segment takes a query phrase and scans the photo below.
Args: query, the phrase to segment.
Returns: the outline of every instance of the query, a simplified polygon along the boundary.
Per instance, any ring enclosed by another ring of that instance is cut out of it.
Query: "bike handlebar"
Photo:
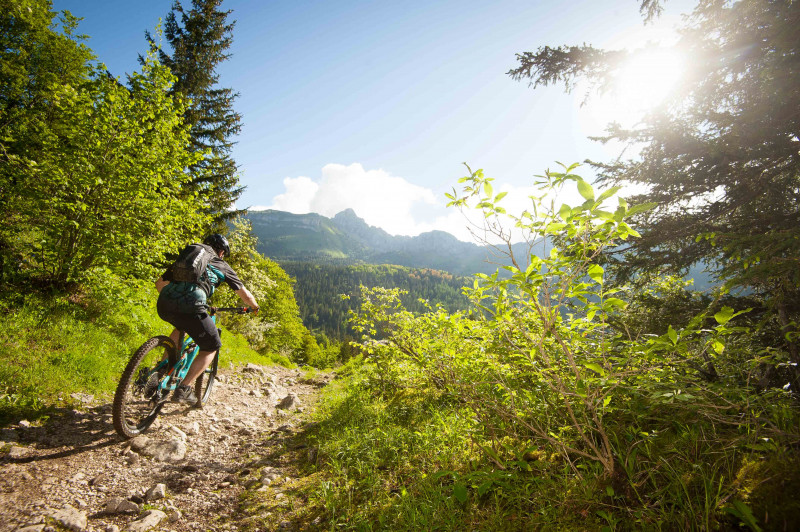
[[[257,312],[257,310],[251,307],[210,307],[208,309],[210,315],[214,315],[217,312],[233,312],[239,314],[245,314],[250,313]]]

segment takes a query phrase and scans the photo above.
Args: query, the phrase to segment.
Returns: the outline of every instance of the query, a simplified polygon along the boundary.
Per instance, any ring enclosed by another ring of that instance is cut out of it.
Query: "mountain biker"
[[[204,239],[203,244],[213,252],[205,273],[196,284],[191,282],[177,282],[172,279],[172,265],[155,282],[159,295],[157,303],[158,316],[175,327],[170,336],[174,344],[178,345],[180,331],[183,331],[193,339],[200,349],[181,384],[175,390],[172,400],[176,402],[195,404],[197,399],[189,383],[193,383],[212,362],[216,353],[221,346],[220,336],[215,324],[208,313],[207,300],[218,286],[224,282],[239,296],[243,303],[257,312],[259,307],[252,294],[245,288],[235,271],[222,259],[230,254],[229,242],[222,234],[211,234]]]

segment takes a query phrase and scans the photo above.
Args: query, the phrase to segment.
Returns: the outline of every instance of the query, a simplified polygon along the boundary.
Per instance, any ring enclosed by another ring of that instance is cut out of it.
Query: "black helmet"
[[[230,249],[228,241],[223,235],[219,234],[211,234],[204,239],[203,243],[212,247],[216,252],[223,251],[226,256],[230,255]]]

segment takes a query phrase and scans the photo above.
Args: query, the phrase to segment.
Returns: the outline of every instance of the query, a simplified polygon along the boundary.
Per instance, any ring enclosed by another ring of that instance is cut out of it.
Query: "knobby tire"
[[[164,404],[164,401],[152,401],[144,395],[145,386],[143,385],[149,375],[164,353],[163,349],[167,350],[170,361],[176,357],[170,338],[166,336],[156,336],[148,340],[133,354],[122,375],[115,393],[113,407],[113,418],[114,426],[118,434],[125,438],[131,438],[145,431],[155,420]]]
[[[216,377],[218,367],[219,355],[219,351],[217,351],[212,362],[206,370],[198,376],[195,382],[195,393],[197,400],[194,407],[201,408],[206,404],[210,396]]]

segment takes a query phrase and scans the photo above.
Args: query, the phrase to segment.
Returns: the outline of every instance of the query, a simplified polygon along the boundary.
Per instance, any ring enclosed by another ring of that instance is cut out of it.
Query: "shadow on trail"
[[[111,405],[107,404],[93,407],[83,411],[58,408],[51,410],[46,421],[40,425],[4,429],[4,432],[13,434],[12,443],[17,442],[28,449],[28,455],[14,458],[5,455],[0,462],[19,464],[52,460],[96,450],[116,444],[122,441],[115,433],[111,419]]]
[[[50,411],[47,421],[42,424],[25,428],[3,429],[15,433],[14,440],[30,449],[35,446],[36,453],[29,449],[31,455],[14,458],[0,454],[0,463],[16,463],[20,464],[57,459],[100,449],[120,443],[124,441],[115,431],[111,415],[112,407],[110,403],[93,407],[85,411],[57,408]],[[194,407],[172,403],[167,403],[158,416],[163,420],[184,415]],[[148,436],[155,436],[161,431],[154,427],[143,433]],[[0,440],[0,448],[4,445]],[[54,450],[48,453],[47,449]]]

